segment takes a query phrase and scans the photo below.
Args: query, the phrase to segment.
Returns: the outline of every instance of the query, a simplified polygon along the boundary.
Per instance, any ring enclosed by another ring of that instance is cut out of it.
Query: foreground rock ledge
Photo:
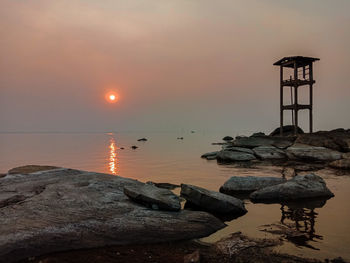
[[[124,186],[142,184],[137,181],[125,178],[104,174],[62,168],[45,171],[36,172],[23,175],[21,174],[9,175],[0,179],[0,201],[3,205],[0,209],[0,262],[11,262],[30,257],[56,252],[76,249],[100,247],[112,245],[155,243],[204,237],[224,227],[226,225],[213,216],[205,212],[193,211],[167,212],[148,209],[129,200],[123,193]]]

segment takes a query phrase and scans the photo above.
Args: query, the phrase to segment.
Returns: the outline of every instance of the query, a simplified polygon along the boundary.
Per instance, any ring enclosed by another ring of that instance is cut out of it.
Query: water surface
[[[27,164],[38,164],[53,165],[113,174],[136,179],[142,181],[168,182],[177,184],[184,183],[193,184],[213,190],[217,190],[232,175],[281,176],[281,167],[264,167],[257,169],[236,168],[231,165],[219,165],[214,161],[208,161],[200,158],[201,153],[217,150],[221,147],[210,144],[216,142],[226,135],[238,135],[233,132],[197,132],[193,133],[189,132],[149,133],[132,132],[128,133],[56,133],[0,134],[0,173],[4,173],[11,168]],[[334,192],[335,197],[321,204],[305,207],[290,207],[277,204],[253,204],[245,200],[248,214],[227,223],[229,226],[202,240],[213,242],[231,233],[238,231],[253,237],[278,237],[260,230],[267,229],[262,225],[280,224],[288,225],[305,233],[307,240],[303,243],[294,240],[287,242],[276,250],[306,257],[329,258],[340,256],[350,261],[350,253],[348,249],[350,242],[350,208],[349,201],[350,175],[337,176],[330,169],[317,172],[326,180],[328,187]],[[137,138],[147,137],[147,142],[137,142]],[[138,146],[136,150],[131,149],[132,144]],[[179,141],[177,137],[185,137]]]

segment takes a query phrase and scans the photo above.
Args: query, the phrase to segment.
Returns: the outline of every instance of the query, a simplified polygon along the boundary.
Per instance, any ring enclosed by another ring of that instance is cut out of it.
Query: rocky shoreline
[[[189,262],[200,257],[202,262],[279,262],[283,259],[287,262],[322,262],[318,260],[305,259],[273,252],[270,247],[277,246],[280,240],[254,240],[237,232],[213,244],[194,244],[192,240],[207,236],[225,227],[225,222],[249,213],[246,208],[241,196],[245,195],[244,199],[248,198],[254,203],[264,202],[268,203],[293,204],[312,202],[322,202],[334,196],[323,179],[312,172],[325,167],[332,169],[346,170],[350,151],[350,130],[337,130],[294,137],[267,136],[260,133],[247,137],[226,138],[220,151],[205,154],[201,157],[211,160],[250,167],[258,165],[273,164],[283,166],[281,177],[241,176],[232,176],[216,192],[189,184],[175,185],[164,183],[142,182],[113,175],[49,166],[25,166],[12,169],[0,177],[0,262],[60,262],[57,258],[74,256],[64,262],[112,262],[128,262],[126,258],[135,257],[136,262],[155,262],[147,259],[134,251],[139,250],[148,255],[159,255],[159,261],[178,262],[179,257]],[[110,252],[117,250],[119,254],[97,261],[82,259],[93,250]],[[170,190],[181,186],[180,197]],[[246,258],[246,251],[250,251],[257,257]],[[165,244],[173,244],[174,248],[164,249]],[[306,174],[299,174],[299,171],[312,171]],[[301,233],[292,233],[293,238]],[[75,254],[80,255],[80,259],[75,258]],[[171,254],[178,249],[178,254]],[[123,252],[126,257],[119,257]]]

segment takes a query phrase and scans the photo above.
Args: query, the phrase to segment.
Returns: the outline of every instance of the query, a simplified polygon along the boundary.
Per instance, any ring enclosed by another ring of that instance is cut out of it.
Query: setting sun
[[[115,92],[108,92],[105,96],[105,97],[107,101],[107,102],[112,103],[114,103],[118,101],[119,99],[118,93],[117,95]]]

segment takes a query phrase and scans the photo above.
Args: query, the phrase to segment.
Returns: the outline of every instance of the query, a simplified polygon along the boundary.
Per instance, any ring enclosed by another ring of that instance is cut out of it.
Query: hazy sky
[[[329,129],[339,127],[350,127],[350,0],[296,0],[292,1],[270,0],[154,0],[62,0],[56,1],[0,0],[0,131],[74,131],[177,130],[183,129],[208,130],[270,130],[279,125],[279,69],[271,65],[283,56],[299,55],[314,56],[322,59],[315,64],[314,115],[314,125],[316,129]],[[118,91],[121,100],[115,104],[108,104],[103,97],[110,87]],[[303,119],[308,114],[301,114]]]

